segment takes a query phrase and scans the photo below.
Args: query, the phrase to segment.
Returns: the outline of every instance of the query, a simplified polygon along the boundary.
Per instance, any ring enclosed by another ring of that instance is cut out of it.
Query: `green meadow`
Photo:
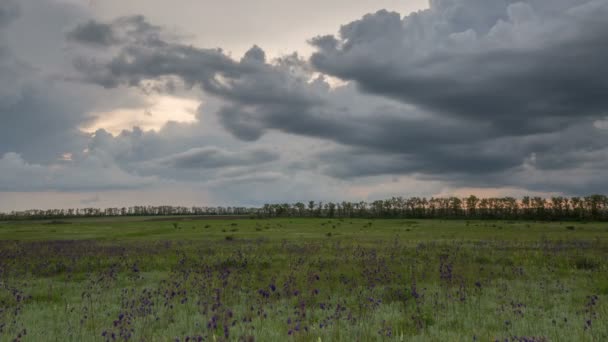
[[[0,341],[299,341],[608,341],[608,223],[584,222],[532,222],[524,221],[289,218],[265,219],[149,217],[0,222]]]

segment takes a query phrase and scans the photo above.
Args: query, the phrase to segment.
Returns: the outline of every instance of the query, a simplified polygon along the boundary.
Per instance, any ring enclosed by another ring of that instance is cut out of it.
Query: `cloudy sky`
[[[143,204],[210,205],[254,205],[305,200],[371,200],[393,196],[566,194],[608,193],[608,0],[304,0],[173,0],[0,0],[0,211],[31,208],[100,206],[104,207]]]

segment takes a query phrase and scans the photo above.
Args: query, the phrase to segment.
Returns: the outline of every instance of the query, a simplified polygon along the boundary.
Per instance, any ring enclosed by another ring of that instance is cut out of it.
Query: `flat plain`
[[[608,341],[608,223],[454,220],[293,218],[267,219],[226,219],[126,217],[35,221],[0,222],[0,341],[375,341]]]

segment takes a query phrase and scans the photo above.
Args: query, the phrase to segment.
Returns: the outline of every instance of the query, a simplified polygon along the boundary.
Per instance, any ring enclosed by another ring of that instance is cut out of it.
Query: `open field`
[[[176,220],[143,218],[74,219],[59,221],[0,222],[0,340],[47,341],[197,341],[248,340],[265,341],[367,341],[372,340],[441,341],[608,341],[608,223],[495,221],[318,219]]]

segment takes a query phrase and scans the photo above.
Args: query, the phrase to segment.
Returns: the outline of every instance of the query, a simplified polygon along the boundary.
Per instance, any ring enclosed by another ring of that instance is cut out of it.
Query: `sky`
[[[607,192],[608,135],[608,0],[331,0],[284,1],[205,0],[0,0],[0,212],[33,208],[112,207],[147,204],[256,206],[271,202],[373,200],[397,196],[464,196],[583,195]]]

